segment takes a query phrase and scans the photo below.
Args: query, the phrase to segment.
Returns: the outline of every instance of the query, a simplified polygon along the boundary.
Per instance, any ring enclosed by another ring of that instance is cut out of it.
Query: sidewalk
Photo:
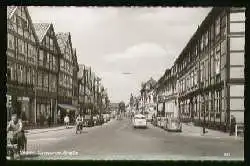
[[[59,126],[57,127],[44,128],[40,129],[33,129],[25,130],[25,133],[29,135],[30,134],[35,134],[42,133],[46,132],[53,131],[65,130],[66,129],[65,126]],[[75,127],[73,126],[69,126],[69,128]]]
[[[48,128],[50,127],[45,128],[35,129],[31,129],[25,130],[25,133],[29,135],[32,134],[36,134],[43,133],[51,131],[55,131],[66,130],[66,128],[63,124],[63,126],[52,127]],[[113,120],[110,121],[99,126],[105,126],[113,121]],[[68,130],[69,129],[76,127],[73,125],[69,125],[69,126]],[[97,126],[89,127],[86,128],[94,128],[99,127],[98,125]]]
[[[187,124],[183,123],[182,126],[182,134],[189,136],[193,136],[209,138],[215,138],[232,139],[243,139],[244,141],[244,137],[239,136],[237,137],[233,136],[229,136],[229,133],[227,133],[220,131],[208,129],[206,127],[206,132],[203,136],[203,128],[198,126],[194,126],[193,124]]]

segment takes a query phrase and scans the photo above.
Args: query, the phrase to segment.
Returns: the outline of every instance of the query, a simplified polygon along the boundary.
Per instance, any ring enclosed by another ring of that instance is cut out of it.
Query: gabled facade
[[[72,105],[73,95],[73,86],[74,66],[74,54],[72,46],[71,37],[70,33],[69,32],[67,33],[58,33],[56,34],[57,40],[60,50],[61,55],[60,56],[59,66],[58,85],[58,107],[59,105],[58,115],[60,116],[59,121],[59,122],[63,123],[63,118],[68,112],[70,115],[70,119],[73,119],[75,115],[75,111],[78,109],[76,107]]]
[[[41,119],[50,117],[53,123],[56,123],[57,115],[57,90],[58,78],[59,68],[58,64],[60,57],[60,51],[54,29],[52,24],[44,23],[34,23],[34,27],[36,31],[38,38],[39,42],[38,49],[39,47],[39,52],[37,60],[38,64],[37,65],[37,76],[36,99],[36,117],[38,123],[43,123]]]
[[[8,120],[12,113],[17,113],[18,116],[28,123],[35,123],[35,94],[34,89],[36,86],[36,73],[37,55],[38,51],[37,47],[38,39],[30,16],[27,7],[21,6],[8,6],[7,9],[7,52],[6,50],[7,58],[7,102],[11,101],[11,104],[7,106],[8,114]]]

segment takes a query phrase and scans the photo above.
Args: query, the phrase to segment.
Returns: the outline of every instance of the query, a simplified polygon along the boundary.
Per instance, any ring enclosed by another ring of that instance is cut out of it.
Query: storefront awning
[[[70,110],[77,111],[77,108],[74,106],[66,104],[58,104],[58,106],[67,110]]]

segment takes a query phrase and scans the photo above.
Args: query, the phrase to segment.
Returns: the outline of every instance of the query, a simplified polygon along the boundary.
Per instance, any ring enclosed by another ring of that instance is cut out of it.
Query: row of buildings
[[[151,96],[152,92],[156,99],[157,106],[156,110],[160,114],[167,117],[177,117],[186,122],[193,122],[197,125],[205,125],[208,127],[221,130],[225,130],[229,128],[231,115],[233,115],[238,123],[244,123],[244,72],[245,38],[245,8],[220,8],[213,8],[193,35],[174,63],[171,68],[167,69],[164,74],[150,91],[146,91],[142,88],[143,92],[147,92],[145,96]]]
[[[90,67],[78,64],[76,48],[73,48],[70,32],[56,33],[53,24],[49,23],[33,23],[27,7],[23,6],[7,6],[7,48],[6,52],[7,60],[7,100],[6,104],[8,112],[8,120],[13,112],[15,113],[30,124],[42,124],[49,118],[54,123],[60,123],[65,114],[69,114],[72,118],[79,113],[91,114],[101,110],[102,103],[105,104],[108,100],[107,92],[101,84],[99,79],[91,69]]]

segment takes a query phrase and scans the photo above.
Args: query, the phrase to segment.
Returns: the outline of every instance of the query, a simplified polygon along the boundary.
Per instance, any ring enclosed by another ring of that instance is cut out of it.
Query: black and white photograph
[[[190,160],[244,160],[244,131],[245,47],[245,7],[102,7],[87,6],[83,7],[69,6],[7,6],[7,47],[6,51],[7,63],[6,81],[7,139],[7,160]]]

